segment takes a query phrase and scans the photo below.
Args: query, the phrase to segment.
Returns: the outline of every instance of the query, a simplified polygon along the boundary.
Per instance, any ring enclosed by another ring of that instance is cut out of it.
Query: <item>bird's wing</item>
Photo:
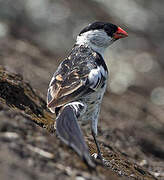
[[[50,83],[49,89],[48,90],[47,101],[47,105],[49,108],[62,106],[63,105],[74,100],[80,96],[85,95],[94,91],[101,85],[103,84],[104,77],[103,75],[104,71],[103,73],[101,66],[97,66],[96,63],[88,63],[91,61],[86,61],[86,59],[80,60],[80,58],[78,62],[72,61],[72,59],[70,59],[66,58],[62,63],[54,75]],[[95,62],[95,60],[99,60],[100,62],[100,56],[93,54],[95,55],[89,58],[96,59],[92,62]]]
[[[72,105],[68,105],[62,109],[57,117],[56,122],[56,130],[58,135],[62,141],[71,147],[78,153],[80,157],[84,159],[85,161],[89,166],[90,167],[94,168],[95,166],[94,162],[91,159],[88,148],[85,142],[80,128],[78,124],[76,115],[73,109],[74,108],[70,106]]]
[[[87,86],[87,81],[88,71],[82,73],[81,74],[80,69],[72,69],[70,68],[72,67],[68,66],[67,61],[64,61],[60,67],[59,67],[60,69],[54,76],[50,84],[50,86],[48,92],[49,97],[52,97],[48,99],[48,106],[49,108],[54,107],[58,107],[71,101],[77,97],[78,97],[86,90]]]

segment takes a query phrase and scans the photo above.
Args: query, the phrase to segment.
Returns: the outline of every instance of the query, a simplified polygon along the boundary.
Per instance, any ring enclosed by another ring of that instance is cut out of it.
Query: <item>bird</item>
[[[90,168],[95,168],[95,163],[93,159],[89,153],[89,149],[85,142],[84,138],[79,122],[84,125],[89,123],[91,128],[91,133],[97,148],[97,156],[103,163],[103,156],[100,150],[99,144],[96,138],[98,130],[97,129],[100,110],[101,104],[107,84],[108,76],[108,69],[104,59],[104,53],[105,49],[118,39],[124,38],[128,36],[127,32],[122,29],[118,26],[114,24],[107,22],[96,21],[90,24],[83,28],[77,37],[76,41],[72,49],[66,58],[61,62],[53,76],[49,84],[47,95],[47,106],[51,112],[56,114],[56,132],[58,136],[62,141],[73,149],[86,163]]]

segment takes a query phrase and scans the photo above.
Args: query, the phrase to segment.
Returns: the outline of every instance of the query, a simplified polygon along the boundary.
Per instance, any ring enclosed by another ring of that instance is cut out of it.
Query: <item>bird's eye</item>
[[[112,38],[113,34],[114,33],[117,31],[117,26],[116,26],[112,24],[106,24],[104,27],[105,30],[109,37],[110,35]]]

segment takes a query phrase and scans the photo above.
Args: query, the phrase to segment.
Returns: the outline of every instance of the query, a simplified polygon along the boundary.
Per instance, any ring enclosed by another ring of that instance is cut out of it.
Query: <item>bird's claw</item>
[[[101,154],[99,155],[98,153],[94,153],[91,155],[97,164],[102,165],[107,167],[110,166],[110,162],[105,159]],[[100,160],[100,161],[99,162],[99,160]]]
[[[93,153],[91,156],[95,159],[98,159],[98,154],[97,153]]]
[[[93,153],[91,156],[95,159],[98,159],[102,161],[103,163],[105,160],[102,155],[97,153]]]

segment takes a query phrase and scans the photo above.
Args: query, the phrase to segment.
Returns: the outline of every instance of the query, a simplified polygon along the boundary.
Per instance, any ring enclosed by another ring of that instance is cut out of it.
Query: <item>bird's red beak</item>
[[[124,38],[128,36],[127,32],[122,29],[119,27],[118,27],[117,31],[113,34],[113,38],[117,40],[117,39]]]

